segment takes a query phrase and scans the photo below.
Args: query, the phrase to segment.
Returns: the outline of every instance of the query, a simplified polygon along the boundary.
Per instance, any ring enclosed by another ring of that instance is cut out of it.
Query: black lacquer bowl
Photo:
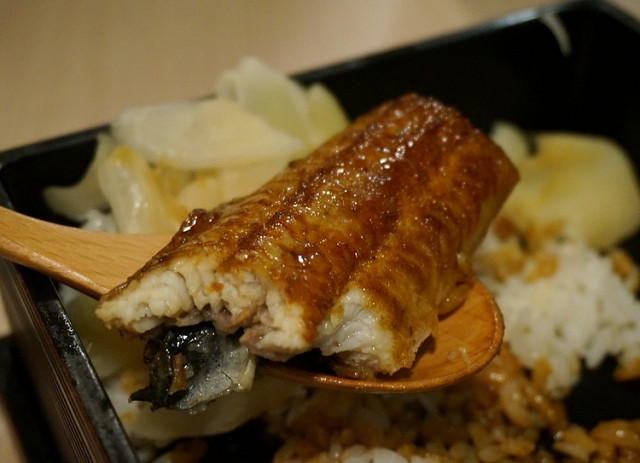
[[[383,101],[411,91],[433,96],[459,109],[477,125],[488,130],[494,120],[509,120],[527,129],[580,131],[606,135],[618,141],[631,155],[634,163],[640,171],[640,71],[635,62],[640,54],[640,24],[617,9],[598,1],[580,1],[524,11],[467,31],[368,56],[296,76],[303,82],[323,81],[337,96],[351,116],[359,115]],[[137,457],[68,318],[52,281],[31,271],[0,260],[0,285],[14,331],[11,341],[13,360],[1,370],[3,389],[9,403],[31,403],[30,413],[42,411],[53,439],[38,439],[36,444],[56,447],[39,455],[39,462],[46,455],[50,460],[87,461],[136,462]],[[40,194],[47,185],[72,183],[79,178],[93,155],[97,133],[108,128],[99,127],[0,154],[0,203],[30,215],[54,221],[62,221],[48,210]],[[588,426],[601,419],[615,417],[640,418],[640,384],[613,385],[610,379],[611,365],[607,362],[601,369],[588,373],[567,402],[572,419]],[[250,426],[231,435],[216,438],[217,457],[224,461],[253,461],[268,453],[268,445],[235,446],[248,438],[255,443],[255,429]],[[19,422],[32,419],[16,411],[15,418],[26,442],[33,441],[32,428]],[[629,252],[640,261],[640,235],[624,244]],[[30,387],[13,387],[9,384],[25,367]],[[240,447],[256,453],[233,453]],[[17,397],[32,387],[34,392],[25,397]]]

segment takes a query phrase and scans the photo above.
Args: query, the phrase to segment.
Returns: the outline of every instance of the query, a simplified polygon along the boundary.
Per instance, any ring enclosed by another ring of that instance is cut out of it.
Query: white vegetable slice
[[[247,110],[261,117],[275,128],[303,140],[306,145],[306,151],[310,151],[348,125],[348,118],[334,95],[320,83],[312,84],[308,89],[285,75],[270,68],[255,58],[245,58],[238,67],[223,74],[216,87],[216,92],[219,97],[236,101]]]
[[[283,74],[273,70],[255,58],[244,58],[237,68],[225,72],[221,77],[216,87],[216,95],[222,99],[235,101],[248,111],[261,117],[277,130],[284,132],[307,142],[310,138],[313,131],[305,89],[300,85]]]
[[[118,147],[98,166],[98,180],[101,188],[111,207],[119,231],[123,233],[173,233],[187,215],[188,211],[171,198],[160,188],[155,171],[148,164],[142,156],[127,147]]]
[[[220,170],[219,175],[223,193],[222,198],[222,202],[228,201],[236,197],[247,195],[253,192],[285,168],[290,161],[289,157],[281,157],[251,164],[240,168],[228,168]]]
[[[633,233],[640,225],[640,190],[634,170],[624,150],[612,140],[597,136],[562,133],[546,133],[536,136],[537,154],[520,159],[516,164],[521,174],[521,180],[502,210],[522,229],[533,223],[562,223],[567,233],[581,237],[596,248],[608,248]]]
[[[285,168],[290,161],[288,156],[253,163],[236,168],[230,167],[213,171],[201,172],[196,173],[195,178],[186,185],[177,196],[177,201],[189,210],[197,208],[210,209],[235,198],[249,194],[257,189],[267,181]]]
[[[220,99],[210,99],[194,102],[182,102],[134,108],[125,111],[112,122],[112,132],[118,142],[129,146],[144,155],[149,162],[179,168],[196,170],[245,165],[252,162],[284,156],[293,156],[304,149],[304,143],[298,139],[273,128],[262,119],[244,109],[236,102]]]
[[[199,174],[188,184],[181,191],[177,198],[178,202],[184,206],[188,210],[192,210],[198,208],[211,209],[223,202],[224,194],[222,187],[221,182],[216,173]]]
[[[309,108],[309,114],[313,128],[313,132],[310,138],[311,148],[315,148],[345,128],[349,124],[349,119],[335,96],[324,86],[320,84],[313,84],[307,91],[307,96]]]
[[[517,126],[509,122],[503,121],[499,121],[493,124],[491,132],[491,137],[505,152],[509,157],[513,163],[517,165],[532,154],[530,144],[524,131]]]
[[[114,142],[111,136],[101,133],[98,137],[98,143],[94,158],[82,178],[75,184],[68,186],[52,186],[44,190],[44,198],[51,209],[55,212],[73,220],[82,221],[87,213],[93,209],[98,209],[106,207],[106,200],[102,192],[99,187],[97,179],[97,172],[98,166],[103,160],[114,149]]]

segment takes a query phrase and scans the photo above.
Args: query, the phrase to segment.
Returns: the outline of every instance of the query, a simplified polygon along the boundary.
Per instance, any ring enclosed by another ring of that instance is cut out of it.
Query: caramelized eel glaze
[[[472,278],[468,259],[518,178],[515,168],[497,145],[455,110],[431,98],[410,94],[384,104],[356,120],[352,125],[250,195],[222,205],[210,211],[193,210],[169,244],[127,282],[104,298],[115,298],[131,282],[144,277],[149,269],[168,265],[174,260],[214,256],[221,272],[234,273],[251,272],[260,281],[280,292],[287,303],[303,308],[304,339],[311,344],[318,334],[317,327],[329,313],[340,313],[339,300],[350,288],[359,288],[371,303],[368,308],[381,318],[383,327],[394,332],[393,354],[398,366],[410,366],[420,342],[437,331],[437,314],[454,309],[463,301]],[[242,316],[219,316],[214,322],[225,331],[244,330],[242,342],[252,348],[269,328],[259,321],[264,307]],[[207,290],[220,292],[222,288],[218,282]],[[275,352],[270,357],[286,359],[287,355]]]

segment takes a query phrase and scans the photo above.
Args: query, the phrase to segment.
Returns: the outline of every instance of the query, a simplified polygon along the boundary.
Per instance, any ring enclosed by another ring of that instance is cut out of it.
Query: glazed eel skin
[[[160,329],[205,324],[221,335],[233,335],[252,354],[281,362],[314,349],[331,358],[336,373],[361,378],[393,373],[412,364],[419,346],[431,335],[437,336],[438,315],[456,308],[464,301],[472,279],[469,258],[518,179],[517,171],[499,147],[457,111],[431,98],[408,94],[378,106],[302,160],[297,161],[251,195],[234,200],[209,211],[193,210],[169,244],[128,280],[101,299],[97,314],[107,325],[136,336],[155,336]]]

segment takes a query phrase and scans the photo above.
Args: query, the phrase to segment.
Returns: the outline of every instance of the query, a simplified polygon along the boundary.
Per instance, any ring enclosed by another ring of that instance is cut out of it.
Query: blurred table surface
[[[272,67],[287,73],[301,71],[452,32],[486,22],[509,13],[558,2],[543,0],[327,0],[320,2],[293,0],[273,0],[266,2],[245,0],[187,1],[183,2],[127,1],[91,2],[63,0],[57,2],[0,0],[0,151],[105,123],[126,107],[189,98],[209,94],[220,72],[235,66],[243,56],[256,56]],[[0,451],[3,461],[24,461],[17,439],[0,401]],[[640,19],[640,0],[610,0],[612,4]],[[0,337],[10,335],[10,328],[0,300]]]

